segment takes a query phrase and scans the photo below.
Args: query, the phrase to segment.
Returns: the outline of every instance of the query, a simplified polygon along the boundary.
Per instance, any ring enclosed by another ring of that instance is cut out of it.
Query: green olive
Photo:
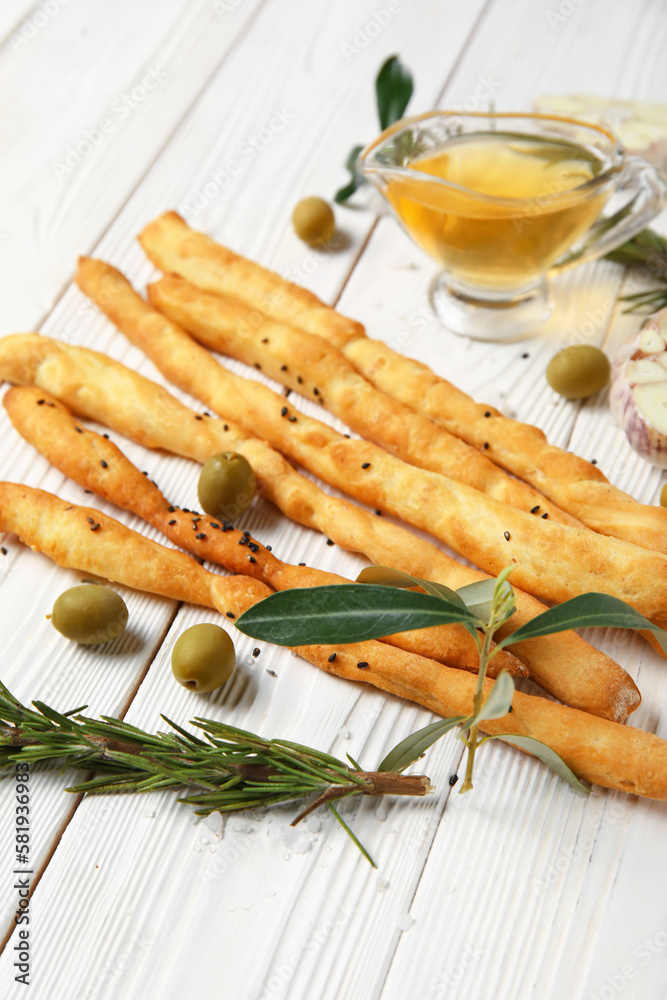
[[[67,638],[82,644],[89,645],[108,642],[120,635],[125,628],[128,620],[128,609],[119,594],[105,586],[93,584],[86,584],[73,587],[64,592],[56,599],[50,618],[55,629]]]
[[[547,383],[558,393],[569,399],[578,399],[587,397],[601,390],[609,382],[611,368],[609,360],[603,351],[593,345],[577,345],[564,348],[553,357],[549,363],[546,372]]]
[[[244,456],[233,452],[224,452],[212,456],[203,466],[198,483],[198,492],[199,502],[204,511],[211,516],[218,517],[228,522],[233,522],[249,507],[256,490],[256,480],[252,468]]]
[[[235,652],[232,640],[226,631],[218,625],[205,623],[190,627],[178,638],[172,650],[171,663],[173,675],[178,682],[187,688],[201,692],[211,691],[225,684],[231,675],[235,665]]]
[[[334,213],[330,205],[320,197],[313,196],[302,199],[295,207],[292,216],[292,223],[297,236],[311,246],[317,246],[327,242],[332,238],[335,230],[335,220]]]
[[[667,483],[661,488],[660,501],[660,505],[667,508]]]

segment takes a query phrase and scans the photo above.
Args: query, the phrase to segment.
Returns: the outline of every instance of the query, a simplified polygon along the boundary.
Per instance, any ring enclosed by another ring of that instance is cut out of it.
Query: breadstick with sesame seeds
[[[100,261],[80,259],[76,281],[133,343],[145,352],[165,377],[200,400],[221,416],[235,415],[246,429],[262,436],[273,446],[332,485],[372,507],[379,507],[437,537],[492,576],[513,563],[513,583],[539,597],[558,603],[579,594],[598,590],[625,601],[660,626],[667,624],[667,556],[592,531],[544,520],[507,506],[450,477],[410,466],[370,442],[349,439],[325,424],[305,416],[279,394],[253,380],[233,375],[181,328],[146,303],[116,269]]]
[[[529,513],[538,507],[552,519],[567,524],[582,525],[528,485],[510,476],[476,450],[408,407],[382,392],[361,376],[343,354],[320,337],[269,319],[236,298],[205,293],[180,277],[170,276],[148,286],[148,301],[209,349],[261,368],[263,372],[289,388],[314,399],[364,437],[405,461],[419,467],[451,476],[502,502]]]
[[[443,583],[453,589],[488,578],[482,573],[457,562],[420,537],[347,501],[324,493],[315,483],[299,474],[286,460],[264,442],[242,431],[237,425],[196,415],[160,386],[100,353],[33,334],[0,337],[0,378],[19,384],[35,385],[48,391],[81,416],[96,420],[147,447],[171,452],[202,463],[219,450],[233,450],[244,454],[253,467],[265,496],[296,522],[321,532],[343,548],[362,553],[375,564],[395,567],[413,575]],[[560,701],[600,716],[620,721],[637,708],[641,700],[635,684],[620,666],[572,631],[525,641],[512,650],[529,665],[532,677]],[[498,633],[501,638],[546,609],[544,605],[516,587],[517,611]]]
[[[209,573],[188,556],[152,542],[92,508],[74,506],[44,491],[9,483],[0,483],[0,530],[17,534],[26,544],[62,565],[93,573],[121,584],[177,598],[192,584],[195,598],[208,607],[212,604],[228,616],[238,615],[270,592],[261,582],[245,577],[222,578]],[[530,736],[552,747],[581,778],[607,787],[658,799],[667,799],[667,742],[652,734],[603,719],[537,697],[515,692],[511,712],[502,718],[479,723],[484,732]],[[366,682],[389,693],[406,698],[446,717],[467,715],[472,711],[477,680],[472,674],[374,640],[350,644],[297,647],[296,652],[321,669],[347,679]],[[485,680],[484,695],[489,694],[495,681]],[[91,515],[100,529],[93,533],[88,519]],[[195,573],[186,568],[186,563],[196,567]]]
[[[221,564],[231,572],[251,576],[278,590],[347,583],[343,577],[311,568],[283,563],[246,532],[233,529],[231,524],[195,511],[184,511],[169,503],[157,486],[136,468],[114,443],[80,424],[64,405],[40,389],[32,387],[13,387],[4,396],[3,403],[15,428],[53,465],[80,485],[107,500],[134,513],[161,531],[170,541],[200,558]],[[442,626],[388,636],[384,641],[456,667],[478,671],[479,657],[476,645],[466,629],[459,625]],[[529,671],[512,653],[500,649],[490,663],[492,678],[504,670],[515,676],[527,676]]]
[[[150,260],[164,273],[177,273],[209,291],[227,295],[236,295],[236,289],[243,287],[253,302],[264,314],[282,322],[295,325],[319,335],[333,327],[341,338],[363,336],[365,331],[361,324],[338,313],[318,299],[314,294],[222,246],[202,233],[191,229],[177,212],[169,211],[148,224],[139,236],[139,241]]]

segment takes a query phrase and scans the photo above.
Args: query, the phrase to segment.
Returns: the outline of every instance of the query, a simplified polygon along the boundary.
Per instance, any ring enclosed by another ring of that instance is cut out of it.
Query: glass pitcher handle
[[[639,157],[629,157],[616,192],[634,191],[633,198],[611,216],[602,216],[589,230],[581,247],[571,251],[553,265],[551,270],[560,271],[576,264],[598,259],[632,238],[654,218],[663,206],[667,192],[667,182],[653,164]]]

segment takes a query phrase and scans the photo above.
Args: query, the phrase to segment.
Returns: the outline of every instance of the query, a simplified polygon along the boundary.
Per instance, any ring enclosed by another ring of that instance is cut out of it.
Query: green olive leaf
[[[465,728],[469,729],[477,725],[480,721],[501,718],[509,712],[515,690],[515,684],[510,674],[505,671],[500,672],[489,695],[482,705],[479,712],[465,721]]]
[[[654,633],[663,651],[667,653],[667,633],[646,618],[629,605],[617,598],[601,593],[587,593],[573,598],[544,612],[501,640],[496,648],[502,647],[528,639],[564,631],[571,628],[597,627],[610,627],[649,630]]]
[[[338,204],[342,204],[349,199],[352,195],[362,184],[366,183],[365,178],[357,171],[356,166],[358,157],[364,147],[363,145],[357,145],[352,149],[345,162],[345,167],[349,171],[351,176],[349,182],[338,190],[334,197],[334,202]]]
[[[431,581],[425,580],[391,568],[382,566],[372,566],[361,571],[357,578],[357,582],[374,584],[405,589],[416,586],[420,586],[428,593],[465,608],[466,604],[457,593],[444,585]]]
[[[248,609],[235,623],[240,631],[255,638],[290,646],[349,643],[379,638],[399,632],[441,624],[462,623],[474,626],[475,620],[460,602],[452,603],[431,595],[383,586],[360,584],[346,584],[307,588],[292,589],[273,594]]]
[[[497,734],[485,738],[485,742],[492,739],[497,739],[507,743],[527,752],[539,759],[562,778],[570,784],[577,794],[587,798],[591,791],[590,787],[579,779],[560,756],[549,746],[531,737],[511,734]]]
[[[427,726],[409,736],[400,742],[387,754],[378,767],[377,771],[385,771],[400,772],[420,758],[431,745],[457,725],[465,721],[465,717],[461,716],[440,720]]]
[[[398,56],[394,55],[387,59],[378,73],[375,84],[379,121],[382,132],[402,117],[413,93],[413,81],[412,74],[401,62]]]

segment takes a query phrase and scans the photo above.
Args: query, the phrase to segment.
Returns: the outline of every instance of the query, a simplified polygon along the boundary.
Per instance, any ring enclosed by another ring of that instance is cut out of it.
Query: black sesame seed
[[[189,512],[197,517],[201,517],[201,516],[198,511],[193,510]]]
[[[335,652],[329,656],[328,661],[328,662],[333,663],[336,659],[337,655]]]
[[[537,505],[533,507],[530,512],[533,514],[537,513],[539,511],[540,507],[540,505]]]
[[[272,546],[268,545],[265,547],[267,552],[272,552]]]
[[[170,524],[168,525],[173,525],[177,523],[176,520],[177,519],[173,519],[168,522]]]
[[[363,462],[361,467],[362,469],[366,469],[370,468],[371,464],[370,462],[365,462],[364,464]]]
[[[327,539],[325,543],[329,546],[333,546],[334,544],[334,543],[331,539]]]
[[[302,566],[306,566],[306,563],[304,562],[301,562],[297,565],[304,567]]]
[[[597,465],[597,459],[594,458],[590,460],[592,465]]]
[[[488,442],[485,442],[483,446],[484,450],[488,450],[490,446]]]
[[[487,411],[484,413],[484,417],[487,418],[491,417],[491,411]]]
[[[44,405],[45,401],[46,403],[45,399],[42,398],[37,401],[37,405]]]
[[[243,546],[247,546],[248,542],[246,538],[242,537],[238,542],[237,544]]]
[[[252,652],[252,656],[256,658],[257,657],[259,656],[261,651],[259,647],[255,647]]]
[[[530,356],[528,352],[524,352],[521,356],[522,359],[526,359]]]
[[[87,494],[91,494],[92,496],[93,491],[85,488],[83,492]]]
[[[77,425],[75,425],[75,428],[76,432],[80,433],[84,433],[83,432],[82,428]]]
[[[259,547],[258,543],[250,542],[249,541],[248,546],[252,552],[256,553],[259,552]]]
[[[313,390],[313,392],[315,396],[319,396],[319,390],[316,386]]]
[[[288,366],[286,365],[282,365],[281,367],[281,371],[285,372],[288,371]]]
[[[508,709],[508,714],[513,712],[513,707],[511,704]]]
[[[509,541],[511,536],[509,531],[505,531],[504,534],[505,539],[508,541]]]
[[[547,519],[548,517],[548,512],[542,515],[542,519]]]
[[[206,539],[207,535],[204,533],[200,532],[196,534],[196,539],[201,540]]]
[[[142,473],[145,477],[148,477],[149,475],[148,471],[143,470]]]
[[[382,516],[382,512],[380,509],[376,509],[375,512],[376,515],[378,516]]]
[[[288,421],[293,423],[297,422],[297,417],[293,415],[292,415],[288,417]]]
[[[254,366],[257,370],[261,370],[261,365],[255,361]]]
[[[303,384],[303,380],[301,376],[299,374],[297,377],[297,381],[299,384]]]
[[[269,339],[265,337],[266,338],[263,338],[261,342],[265,344],[269,342]]]
[[[248,555],[248,561],[253,564],[257,563],[256,562],[256,558],[255,560],[254,556],[250,555],[249,557]]]
[[[86,519],[89,524],[94,524],[95,522],[93,518],[89,516]]]
[[[357,663],[357,668],[360,669],[366,669],[369,667],[369,663],[365,661],[361,661]]]
[[[220,527],[220,525],[218,523],[214,522],[209,522],[211,528],[215,529],[219,529]]]
[[[204,414],[202,414],[206,417],[210,417],[211,415],[208,411],[204,411]]]
[[[203,420],[203,416],[198,414],[196,414],[195,417],[195,419],[200,421]]]
[[[229,610],[226,614],[227,617],[231,619],[235,619],[235,614],[230,611]]]
[[[345,434],[344,437],[348,439],[350,439],[350,435],[349,434]]]
[[[169,505],[168,507],[168,511],[173,513],[176,509],[173,505]]]
[[[243,533],[243,537],[248,538],[250,538],[250,531],[248,530],[244,530]]]
[[[55,403],[48,401],[46,401],[45,405],[55,408]]]
[[[108,468],[108,464],[105,460],[101,460],[100,463],[100,465],[104,468]]]
[[[456,774],[452,774],[449,778],[449,784],[452,788],[458,781],[458,775]]]
[[[267,667],[266,672],[267,674],[273,677],[277,677],[277,676],[276,672],[271,669],[268,669]]]
[[[223,429],[226,433],[229,429],[229,428],[227,424],[225,424],[223,425]]]
[[[3,555],[7,555],[8,553],[8,551],[6,547],[2,546],[0,549],[1,554]]]
[[[103,437],[108,440],[109,439],[109,435],[105,433],[104,435],[103,433]]]
[[[92,531],[96,531],[100,529],[101,525],[98,523],[92,525],[90,530]]]
[[[186,513],[191,513],[190,509],[186,508],[182,508],[182,511]]]
[[[281,410],[281,416],[285,417],[288,413],[288,408],[285,406],[283,406]]]

